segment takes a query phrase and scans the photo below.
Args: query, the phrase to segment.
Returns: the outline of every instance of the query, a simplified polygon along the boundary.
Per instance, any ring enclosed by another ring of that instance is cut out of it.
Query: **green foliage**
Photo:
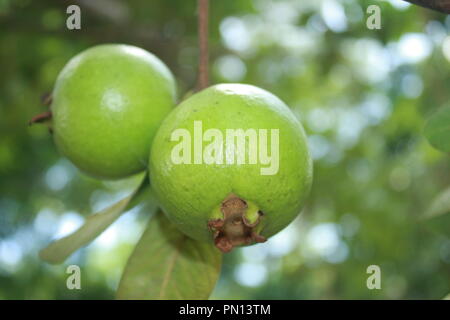
[[[393,299],[440,299],[449,293],[450,265],[449,213],[425,220],[419,219],[429,210],[434,198],[450,185],[450,164],[448,155],[433,149],[422,134],[427,117],[448,104],[450,88],[449,37],[450,19],[445,15],[414,6],[400,7],[398,1],[378,1],[382,15],[382,30],[370,30],[365,27],[366,8],[375,1],[330,0],[344,11],[346,27],[340,31],[327,22],[320,1],[276,0],[242,0],[236,1],[211,1],[210,42],[212,83],[241,82],[261,87],[280,97],[302,119],[313,152],[315,175],[312,192],[302,216],[280,235],[263,244],[237,250],[225,256],[219,282],[212,294],[212,299]],[[53,239],[74,230],[73,224],[127,196],[136,186],[135,178],[114,182],[103,182],[86,177],[58,154],[47,128],[43,126],[26,127],[31,117],[46,110],[39,102],[39,96],[52,90],[57,75],[70,58],[88,47],[102,43],[126,43],[141,47],[155,54],[167,64],[176,76],[181,95],[195,87],[197,59],[196,9],[194,1],[177,0],[133,1],[114,1],[106,8],[82,4],[82,30],[70,31],[65,28],[67,2],[48,0],[36,1],[0,0],[0,200],[0,299],[113,299],[125,263],[154,208],[144,206],[122,216],[96,240],[73,255],[62,265],[51,266],[39,260],[36,253]],[[65,287],[65,266],[76,263],[82,270],[83,290],[69,292]],[[372,264],[380,265],[382,272],[382,290],[367,290],[365,269]],[[438,234],[426,226],[434,221],[441,226]],[[412,35],[413,44],[426,44],[407,50],[408,37]]]
[[[187,237],[182,233],[171,223],[167,219],[161,211],[156,216],[152,217],[145,232],[137,244],[127,263],[118,288],[117,299],[124,299],[208,299],[217,281],[221,267],[222,255],[211,243],[197,241]]]
[[[437,217],[444,214],[450,213],[450,188],[447,188],[437,196],[435,198],[432,202],[430,207],[428,211],[425,213],[424,217],[428,219],[431,218]]]
[[[431,145],[440,150],[449,154],[450,150],[450,107],[446,107],[441,109],[431,116],[426,125],[424,131],[424,133]]]
[[[130,195],[109,207],[89,216],[84,223],[79,229],[67,236],[57,240],[39,252],[40,258],[48,263],[57,264],[63,263],[67,258],[77,250],[85,246],[90,243],[104,231],[114,222],[118,219],[120,215],[138,205],[148,196],[148,192],[150,187],[147,174],[145,174],[142,183]]]

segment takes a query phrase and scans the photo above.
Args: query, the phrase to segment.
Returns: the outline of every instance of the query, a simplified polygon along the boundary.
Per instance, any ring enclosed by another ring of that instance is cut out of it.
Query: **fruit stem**
[[[199,47],[199,60],[198,75],[197,90],[200,91],[208,86],[209,78],[209,74],[208,67],[209,63],[208,42],[208,31],[209,9],[209,0],[198,0],[198,25]]]

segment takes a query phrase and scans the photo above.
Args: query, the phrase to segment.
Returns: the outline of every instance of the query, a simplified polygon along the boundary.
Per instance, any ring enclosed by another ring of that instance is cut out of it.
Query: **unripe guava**
[[[240,84],[219,84],[204,90],[190,97],[173,110],[163,122],[156,135],[150,157],[150,170],[152,185],[166,215],[185,234],[199,240],[214,240],[217,247],[225,253],[234,247],[264,241],[287,226],[301,211],[312,184],[312,164],[303,127],[288,107],[273,94],[253,86]]]
[[[125,177],[144,170],[147,165],[152,140],[161,122],[175,105],[175,81],[169,69],[154,55],[142,49],[130,45],[108,44],[93,47],[82,52],[71,59],[59,74],[52,95],[51,111],[53,116],[52,121],[55,142],[60,152],[70,159],[81,170],[96,177],[113,179]]]

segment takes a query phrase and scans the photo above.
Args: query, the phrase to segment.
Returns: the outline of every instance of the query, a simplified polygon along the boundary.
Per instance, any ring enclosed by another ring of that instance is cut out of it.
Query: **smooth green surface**
[[[150,168],[152,184],[166,215],[184,232],[195,239],[212,239],[206,223],[213,217],[212,213],[229,194],[233,193],[245,200],[253,202],[264,214],[261,235],[269,237],[286,227],[299,213],[312,184],[312,164],[309,153],[305,134],[301,125],[286,105],[276,97],[268,92],[253,86],[238,84],[221,84],[206,89],[192,96],[179,105],[164,121],[155,138],[151,154]],[[172,148],[180,142],[170,141],[172,132],[180,128],[186,128],[194,138],[193,127],[195,121],[202,120],[203,132],[211,128],[219,129],[225,138],[226,129],[279,129],[279,172],[274,175],[260,175],[261,163],[244,165],[230,164],[173,164],[171,157]]]
[[[435,112],[430,118],[427,122],[424,131],[425,135],[432,146],[444,152],[450,153],[450,107],[444,107]]]
[[[54,90],[52,107],[54,135],[56,143],[60,151],[82,170],[94,176],[104,178],[122,178],[145,169],[153,137],[162,120],[174,106],[175,96],[175,85],[173,77],[167,67],[154,55],[142,49],[127,45],[110,44],[96,46],[86,50],[71,59],[58,76]]]
[[[208,299],[218,279],[221,267],[222,255],[210,244],[191,239],[182,233],[171,223],[167,219],[161,211],[149,220],[148,226],[135,248],[128,261],[122,276],[117,293],[117,299]]]

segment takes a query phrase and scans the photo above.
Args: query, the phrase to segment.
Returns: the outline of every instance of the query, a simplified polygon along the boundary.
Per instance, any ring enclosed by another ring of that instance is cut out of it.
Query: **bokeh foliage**
[[[266,88],[288,103],[304,124],[315,160],[315,178],[311,196],[301,217],[282,233],[264,244],[237,250],[225,256],[221,277],[212,298],[286,299],[365,298],[441,298],[450,292],[450,225],[447,217],[436,222],[421,219],[436,196],[450,185],[449,156],[432,148],[423,136],[425,120],[437,110],[447,105],[450,94],[450,17],[398,1],[360,1],[240,0],[236,1],[211,1],[210,43],[212,82],[243,82]],[[39,97],[51,90],[58,72],[73,55],[92,45],[109,42],[134,44],[155,53],[167,64],[177,77],[180,97],[195,86],[197,57],[196,3],[192,0],[112,1],[77,1],[82,11],[82,30],[70,30],[65,27],[66,9],[73,1],[0,0],[0,299],[102,299],[113,298],[126,260],[155,207],[149,204],[126,214],[93,244],[82,250],[61,266],[50,266],[38,260],[37,253],[56,234],[60,236],[73,229],[86,216],[127,195],[136,183],[136,178],[113,182],[100,182],[85,176],[59,155],[45,126],[27,127],[28,119],[44,110]],[[82,267],[82,290],[67,291],[65,269],[71,263]],[[371,4],[380,5],[382,14],[382,30],[368,30],[365,9]],[[382,290],[368,290],[366,268],[374,263],[382,269]]]

